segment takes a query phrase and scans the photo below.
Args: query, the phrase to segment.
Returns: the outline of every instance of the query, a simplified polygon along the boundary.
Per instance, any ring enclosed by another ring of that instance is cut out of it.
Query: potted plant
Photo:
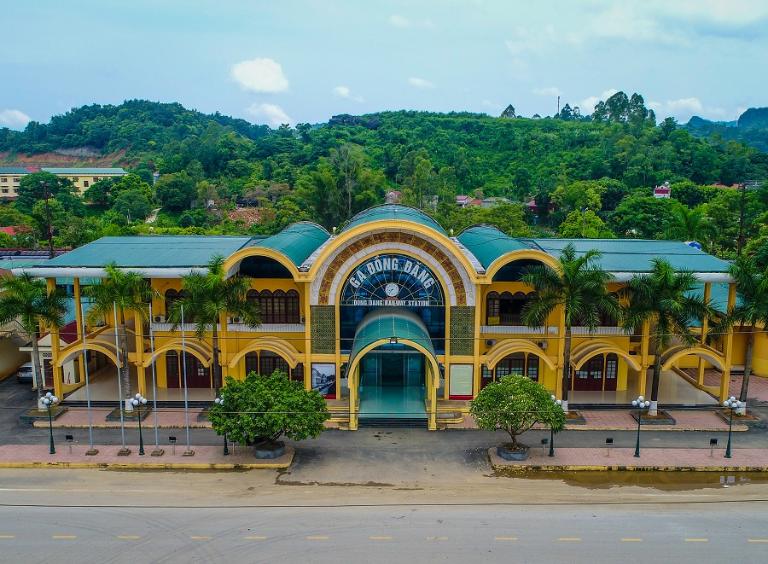
[[[554,402],[550,393],[540,384],[524,376],[510,375],[487,385],[471,403],[470,412],[479,428],[491,431],[502,430],[509,434],[511,441],[496,448],[498,455],[506,460],[526,460],[528,456],[528,446],[518,442],[518,436],[532,428],[537,423],[547,424],[555,433],[563,430],[565,423],[565,415],[561,406]]]
[[[216,433],[222,435],[239,444],[253,446],[256,458],[277,458],[285,454],[285,444],[278,439],[283,436],[296,441],[317,437],[324,429],[324,422],[330,417],[325,401],[321,395],[313,390],[305,390],[300,383],[289,380],[286,374],[276,370],[272,375],[262,376],[252,372],[241,381],[229,376],[221,393],[222,402],[218,402],[211,407],[208,416]]]

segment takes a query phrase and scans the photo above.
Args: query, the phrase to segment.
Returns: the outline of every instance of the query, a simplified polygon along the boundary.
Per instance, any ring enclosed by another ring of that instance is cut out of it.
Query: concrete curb
[[[560,472],[583,471],[599,472],[616,471],[627,471],[648,472],[652,471],[671,472],[768,472],[768,465],[742,465],[738,466],[720,465],[715,464],[698,466],[692,465],[641,464],[552,464],[526,461],[522,462],[507,461],[496,455],[496,448],[492,447],[487,451],[490,463],[495,473],[504,476],[516,476],[528,472]]]
[[[74,460],[20,460],[0,461],[0,469],[45,469],[49,468],[72,469],[103,469],[126,470],[230,470],[228,471],[263,469],[286,469],[292,464],[295,454],[295,449],[287,445],[285,454],[278,459],[260,461],[255,459],[251,461],[224,462],[160,461],[153,462],[148,453],[146,461],[108,460],[98,460],[98,455],[94,457],[83,456],[83,458],[96,458],[93,460],[86,461]]]

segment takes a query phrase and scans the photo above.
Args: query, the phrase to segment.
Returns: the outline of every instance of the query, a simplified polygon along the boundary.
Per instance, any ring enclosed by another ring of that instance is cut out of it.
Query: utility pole
[[[560,95],[558,95],[557,98],[557,114],[555,115],[559,115],[560,113]]]
[[[741,256],[742,249],[744,245],[744,231],[745,209],[745,196],[747,181],[741,183],[741,196],[740,200],[739,223],[739,228],[737,242],[737,256]]]
[[[54,258],[53,233],[51,215],[49,204],[50,193],[47,181],[41,181],[40,183],[43,188],[46,212],[47,234],[49,253],[49,258]]]

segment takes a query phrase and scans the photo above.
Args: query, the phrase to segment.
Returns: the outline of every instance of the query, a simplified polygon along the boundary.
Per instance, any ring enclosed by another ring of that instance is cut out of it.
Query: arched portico
[[[212,363],[212,352],[209,346],[205,343],[194,340],[186,340],[183,343],[181,339],[174,339],[154,350],[151,354],[147,355],[142,365],[145,368],[150,367],[157,357],[170,351],[174,351],[179,352],[184,351],[196,357],[202,364],[206,368],[210,368]]]
[[[490,348],[485,356],[484,363],[490,370],[493,370],[499,362],[509,355],[520,352],[538,356],[546,365],[549,369],[554,371],[556,367],[555,363],[548,357],[543,349],[533,342],[523,339],[503,339]]]
[[[248,343],[229,360],[228,367],[233,370],[238,364],[247,354],[264,350],[272,352],[285,359],[291,369],[294,369],[301,360],[301,354],[288,342],[277,337],[267,336],[254,339]]]
[[[705,360],[720,370],[724,370],[725,366],[725,359],[717,350],[704,346],[696,346],[692,347],[684,345],[679,345],[670,348],[661,355],[662,370],[669,370],[677,361],[686,356],[696,356]]]
[[[113,362],[117,368],[122,368],[122,362],[118,361],[114,345],[111,348],[109,345],[91,341],[84,344],[80,343],[77,347],[72,347],[68,350],[56,360],[55,365],[57,367],[61,367],[66,363],[75,358],[82,355],[83,349],[101,353]]]
[[[593,357],[603,354],[614,354],[625,361],[629,367],[636,371],[642,370],[642,366],[633,355],[620,347],[608,341],[588,341],[574,347],[571,356],[571,365],[574,370],[578,370]]]

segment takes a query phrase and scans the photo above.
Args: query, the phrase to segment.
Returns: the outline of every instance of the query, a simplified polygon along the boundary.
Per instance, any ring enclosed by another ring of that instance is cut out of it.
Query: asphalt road
[[[295,562],[557,562],[625,562],[655,560],[661,562],[707,562],[716,561],[765,562],[768,554],[768,511],[765,503],[664,508],[628,505],[605,507],[519,507],[513,506],[269,508],[151,508],[66,508],[0,507],[0,561],[5,562]]]

